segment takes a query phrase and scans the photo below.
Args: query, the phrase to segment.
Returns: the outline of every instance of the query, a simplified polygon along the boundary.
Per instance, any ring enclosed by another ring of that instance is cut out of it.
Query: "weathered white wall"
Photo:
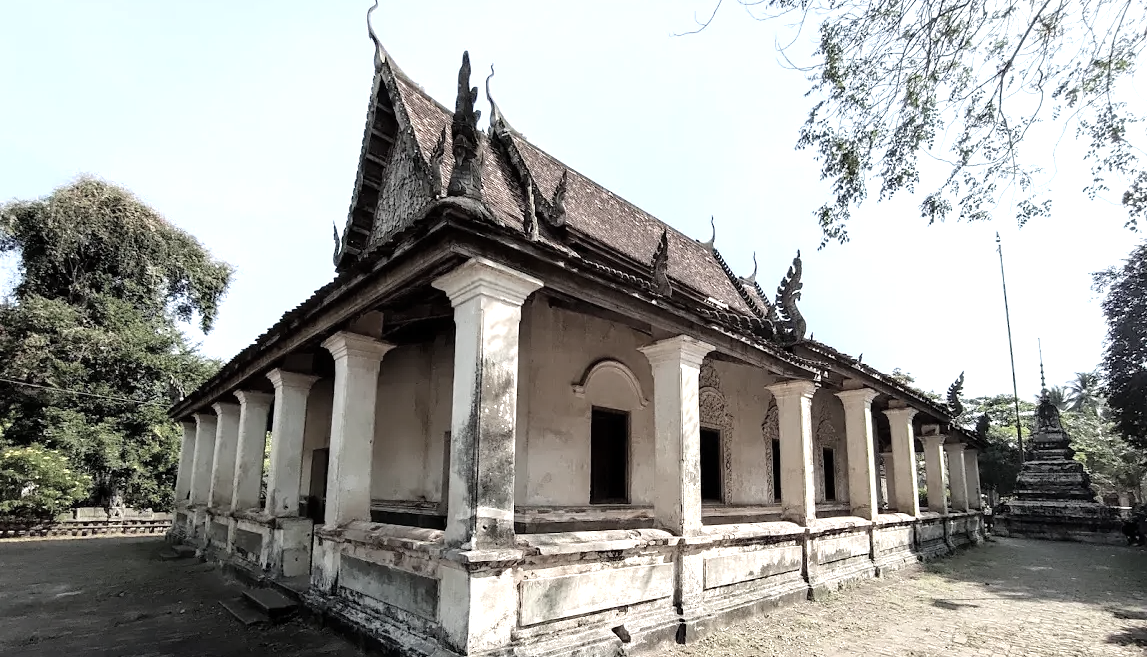
[[[444,454],[444,435],[450,430],[454,349],[452,336],[437,335],[431,342],[397,347],[386,355],[380,371],[377,399],[372,478],[372,499],[438,501],[441,497]]]
[[[300,496],[306,496],[318,491],[311,491],[311,469],[313,450],[329,447],[333,398],[333,377],[327,377],[315,382],[308,395],[304,429],[303,452],[300,488]]]
[[[650,336],[623,325],[593,317],[550,307],[544,298],[528,303],[523,309],[517,463],[517,503],[528,505],[584,505],[589,503],[590,428],[591,408],[597,406],[630,412],[630,502],[636,504],[652,504],[654,463],[652,403],[643,406],[624,379],[614,372],[603,372],[593,378],[581,398],[572,389],[591,365],[605,358],[621,362],[635,375],[646,399],[652,399],[652,375],[649,363],[637,348],[652,342]]]
[[[832,390],[819,388],[813,397],[812,412],[814,444],[814,480],[816,488],[816,503],[822,503],[826,501],[823,454],[822,448],[833,448],[835,452],[835,503],[848,502],[848,470],[844,410],[842,402],[834,395]]]
[[[762,426],[766,412],[772,399],[765,386],[776,381],[775,377],[761,369],[727,362],[707,360],[702,368],[701,385],[701,411],[702,427],[722,430],[724,486],[725,502],[731,504],[771,504],[771,445],[767,444]],[[712,396],[710,391],[715,389],[719,398]]]

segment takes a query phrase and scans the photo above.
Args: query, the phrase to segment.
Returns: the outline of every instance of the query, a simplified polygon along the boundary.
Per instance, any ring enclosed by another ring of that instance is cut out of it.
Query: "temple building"
[[[755,278],[732,272],[714,242],[691,239],[603,188],[521,137],[491,98],[488,130],[481,132],[469,58],[463,54],[453,112],[435,101],[401,71],[373,34],[375,74],[349,216],[336,237],[335,276],[169,411],[184,425],[173,536],[259,584],[292,589],[310,610],[408,655],[584,655],[656,654],[658,645],[685,642],[777,603],[806,599],[982,539],[977,436],[954,423],[959,390],[943,405],[809,336],[800,309],[801,259],[779,268],[780,287],[771,298]],[[920,508],[916,465],[921,454],[926,465],[929,508]],[[269,430],[270,472],[261,471]]]
[[[1044,386],[1037,409],[1035,430],[1030,437],[1023,465],[1016,481],[1013,499],[1004,504],[997,515],[994,532],[1004,536],[1114,544],[1126,544],[1126,538],[1121,531],[1122,522],[1116,510],[1099,502],[1083,463],[1075,460],[1070,438],[1062,424],[1058,408],[1051,401],[1048,389]]]

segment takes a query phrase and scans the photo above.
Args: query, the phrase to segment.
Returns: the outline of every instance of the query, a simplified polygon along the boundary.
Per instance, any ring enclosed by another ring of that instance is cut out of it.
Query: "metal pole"
[[[1016,381],[1016,373],[1014,361],[1014,353],[1010,323],[1010,315],[1007,297],[1001,239],[997,231],[996,235],[997,249],[1000,261],[1001,277],[1006,320],[1013,385],[1013,396],[1020,464],[1025,460],[1024,454],[1022,432],[1018,400],[1018,387]]]

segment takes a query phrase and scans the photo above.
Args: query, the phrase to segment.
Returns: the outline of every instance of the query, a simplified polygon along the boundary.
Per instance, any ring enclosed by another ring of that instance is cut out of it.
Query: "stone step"
[[[279,592],[268,588],[245,589],[242,594],[244,601],[250,606],[266,615],[272,621],[282,620],[294,614],[298,609],[298,605],[295,601]]]
[[[237,598],[229,600],[221,600],[220,605],[237,620],[245,626],[251,626],[265,624],[269,623],[269,617],[247,604],[245,600],[241,598]]]
[[[166,561],[190,558],[195,556],[195,549],[188,546],[180,545],[175,545],[163,550],[160,554],[160,558]]]

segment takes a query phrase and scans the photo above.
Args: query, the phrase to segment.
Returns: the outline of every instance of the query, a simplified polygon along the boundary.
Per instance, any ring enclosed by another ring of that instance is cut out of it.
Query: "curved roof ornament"
[[[711,214],[711,231],[712,229],[711,237],[708,241],[702,242],[703,247],[704,246],[711,252],[714,250],[715,246],[716,231],[715,226],[715,219]]]
[[[756,278],[758,271],[758,264],[755,252],[755,250],[752,254],[753,268],[753,272],[743,280],[751,284],[756,282]]]
[[[512,128],[492,97],[490,89],[490,81],[495,73],[493,63],[490,66],[490,72],[485,81],[485,86],[486,96],[491,108],[490,112],[490,129],[497,132],[512,130]]]
[[[384,57],[385,50],[373,29],[371,22],[371,14],[378,6],[380,0],[374,0],[373,5],[367,10],[366,19],[368,30],[368,35],[375,47],[375,65],[376,69],[381,67]]]
[[[959,398],[963,390],[965,378],[965,373],[962,371],[958,377],[949,388],[947,392],[947,406],[949,411],[954,418],[962,415],[964,411],[964,407]]]

